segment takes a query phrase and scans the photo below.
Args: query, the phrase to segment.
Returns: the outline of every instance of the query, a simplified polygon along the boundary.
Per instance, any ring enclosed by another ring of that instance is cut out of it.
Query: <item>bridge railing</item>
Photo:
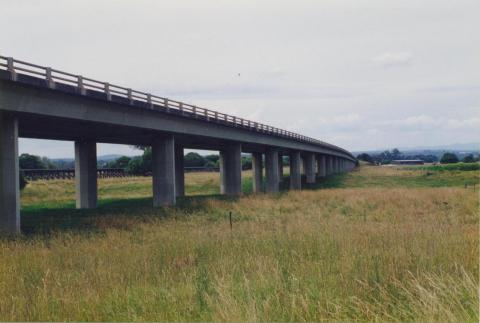
[[[66,85],[75,88],[78,94],[84,95],[92,93],[100,93],[105,100],[110,101],[116,101],[120,100],[124,103],[132,105],[138,105],[139,103],[150,109],[170,113],[175,113],[187,117],[195,118],[213,122],[221,123],[233,127],[237,127],[253,131],[286,138],[307,143],[318,144],[351,156],[349,152],[337,146],[312,138],[292,132],[242,118],[163,97],[104,82],[74,74],[34,64],[8,57],[0,56],[0,69],[8,71],[12,80],[17,80],[17,74],[23,74],[43,80],[46,86],[53,89]]]

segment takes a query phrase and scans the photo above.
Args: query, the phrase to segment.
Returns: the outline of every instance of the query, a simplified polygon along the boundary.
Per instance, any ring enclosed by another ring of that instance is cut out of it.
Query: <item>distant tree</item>
[[[184,166],[187,167],[204,167],[206,163],[206,162],[205,158],[200,155],[199,154],[194,152],[190,152],[184,156]]]
[[[216,164],[217,163],[219,159],[219,155],[211,154],[212,155],[208,155],[204,157],[206,160],[212,162],[214,164]]]
[[[357,159],[363,161],[373,164],[374,163],[374,159],[370,155],[366,153],[362,153],[357,156]]]
[[[431,154],[429,155],[418,155],[413,158],[414,159],[419,159],[424,161],[425,162],[429,163],[438,162],[439,159],[438,158],[436,155],[431,155]]]
[[[72,169],[75,167],[75,163],[74,160],[69,160],[71,159],[66,160],[62,159],[57,159],[51,161],[57,169]]]
[[[247,170],[252,169],[252,158],[249,156],[243,156],[241,160],[242,168],[242,170]]]
[[[206,168],[212,169],[218,167],[217,163],[207,160],[206,164],[203,166]]]
[[[32,155],[24,153],[19,156],[19,165],[21,169],[47,169],[48,167],[40,157],[35,155]]]
[[[393,160],[397,160],[402,159],[402,153],[396,148],[394,149],[393,149],[391,153],[391,157]]]
[[[464,163],[472,163],[476,162],[476,160],[472,154],[468,154],[470,155],[465,156],[463,160]]]
[[[380,163],[383,164],[390,164],[393,158],[391,153],[387,150],[379,154],[377,158]]]
[[[42,157],[41,159],[44,164],[46,165],[47,169],[55,169],[57,168],[54,162],[48,158],[46,157]]]
[[[441,163],[443,164],[458,163],[459,161],[458,157],[453,153],[446,152],[448,153],[444,153],[444,154],[440,160]]]
[[[126,167],[126,171],[130,174],[137,175],[146,175],[152,172],[152,155],[151,148],[147,147],[144,151],[143,155],[132,158],[131,158]]]
[[[123,169],[127,168],[128,165],[131,160],[131,158],[126,156],[122,156],[113,161],[110,161],[106,164],[106,168],[123,168]]]
[[[19,178],[19,182],[20,190],[23,190],[26,186],[28,182],[26,180],[23,174],[24,173],[20,173]]]

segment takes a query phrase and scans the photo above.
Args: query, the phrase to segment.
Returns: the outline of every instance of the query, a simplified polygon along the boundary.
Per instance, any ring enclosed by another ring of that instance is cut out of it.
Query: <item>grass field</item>
[[[248,172],[244,173],[246,194],[238,199],[228,199],[218,196],[218,174],[210,173],[187,174],[187,197],[180,200],[177,208],[151,209],[151,180],[147,178],[107,179],[99,181],[100,207],[96,210],[74,210],[74,186],[72,181],[32,182],[22,193],[22,226],[27,235],[11,240],[0,240],[0,321],[283,321],[436,322],[477,322],[479,318],[479,216],[479,171],[441,170],[399,167],[364,167],[352,173],[331,177],[300,192],[285,192],[275,195],[248,195],[251,180]],[[232,212],[232,229],[228,221]]]

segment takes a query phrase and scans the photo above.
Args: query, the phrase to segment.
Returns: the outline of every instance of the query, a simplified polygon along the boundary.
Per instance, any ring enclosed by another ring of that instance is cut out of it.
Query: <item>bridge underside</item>
[[[9,81],[4,74],[0,73],[0,231],[17,234],[20,230],[18,137],[75,141],[75,173],[77,208],[95,208],[97,203],[96,143],[108,143],[151,146],[153,163],[152,178],[152,193],[155,207],[174,205],[178,196],[184,196],[183,152],[184,148],[220,151],[221,193],[234,196],[241,194],[241,153],[253,153],[254,192],[276,193],[283,176],[282,156],[290,156],[290,189],[301,189],[302,170],[308,183],[314,183],[317,179],[336,173],[348,171],[355,167],[355,159],[349,154],[326,144],[320,145],[252,131],[243,127],[233,127],[220,123],[156,111],[142,107],[109,102],[99,98],[53,90],[40,85]]]
[[[113,125],[108,123],[73,120],[64,118],[40,116],[31,114],[22,113],[18,113],[19,133],[19,137],[37,139],[76,141],[89,139],[94,140],[98,143],[103,143],[150,146],[155,138],[170,135],[170,132],[162,131],[153,131],[134,127]],[[223,147],[227,146],[232,142],[220,138],[216,138],[205,136],[193,136],[185,134],[175,134],[175,140],[177,144],[181,145],[186,149],[215,150],[219,150]],[[265,145],[250,143],[242,143],[242,152],[246,153],[261,152],[265,152]],[[279,149],[280,152],[287,154],[290,149]]]

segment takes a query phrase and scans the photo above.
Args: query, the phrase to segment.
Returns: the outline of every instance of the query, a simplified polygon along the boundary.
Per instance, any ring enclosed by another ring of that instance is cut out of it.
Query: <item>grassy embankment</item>
[[[45,232],[32,233],[16,240],[0,240],[0,320],[157,321],[435,321],[478,322],[479,247],[478,232],[479,208],[478,192],[464,188],[464,182],[479,183],[479,171],[439,171],[410,168],[363,167],[359,171],[330,178],[317,186],[330,188],[269,195],[248,195],[236,200],[199,196],[182,199],[178,208],[153,210],[150,206],[150,180],[145,178],[100,180],[101,208],[91,211],[73,211],[73,181],[32,182],[23,193],[23,220],[26,231],[43,227]],[[191,194],[218,194],[218,174],[187,174],[187,192]],[[228,214],[233,213],[233,231],[229,228]]]

